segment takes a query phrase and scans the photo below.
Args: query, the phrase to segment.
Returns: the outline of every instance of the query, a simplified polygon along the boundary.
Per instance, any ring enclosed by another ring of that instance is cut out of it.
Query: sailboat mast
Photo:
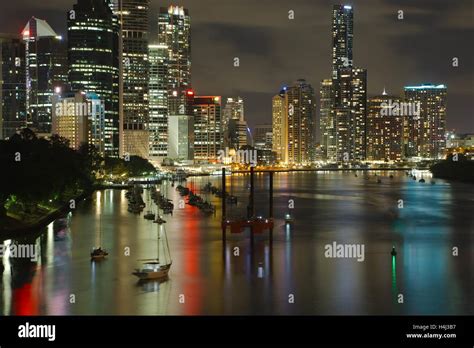
[[[157,259],[159,263],[160,261],[160,250],[159,252],[160,246],[160,227],[158,224],[158,230],[157,247]]]
[[[169,244],[167,236],[166,230],[164,230],[164,233],[166,244],[167,249],[168,253],[169,260],[170,264],[172,262],[170,252]]]

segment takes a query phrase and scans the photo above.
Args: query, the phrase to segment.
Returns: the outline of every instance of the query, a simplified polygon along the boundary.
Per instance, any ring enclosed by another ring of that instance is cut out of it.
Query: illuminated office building
[[[191,115],[186,112],[192,106],[188,104],[187,91],[191,89],[191,29],[189,11],[183,7],[175,6],[170,6],[167,8],[161,6],[158,16],[158,43],[168,47],[168,109],[169,115],[182,115],[184,114]]]
[[[38,133],[48,134],[51,133],[52,101],[53,94],[57,91],[62,91],[66,89],[67,83],[67,60],[66,45],[62,37],[57,34],[49,25],[46,21],[33,17],[28,22],[22,31],[22,35],[25,42],[26,72],[26,98],[28,126]]]
[[[162,160],[168,156],[168,102],[167,65],[168,49],[166,45],[149,45],[149,61],[150,65],[149,78],[149,157],[152,162],[159,164]]]
[[[309,164],[314,158],[314,124],[315,112],[314,91],[311,85],[301,78],[292,85],[284,88],[280,93],[273,98],[273,150],[276,152],[277,160],[286,164]]]
[[[401,161],[403,158],[403,132],[404,116],[397,113],[392,113],[393,109],[392,105],[398,105],[401,101],[399,97],[387,95],[386,93],[373,97],[368,99],[367,130],[367,160],[374,161]]]
[[[0,34],[0,139],[7,139],[16,133],[16,131],[27,126],[26,111],[26,79],[25,74],[26,70],[25,51],[25,44],[20,35],[10,34]]]
[[[148,45],[149,10],[150,0],[112,0],[112,8],[119,20],[122,38],[122,61],[121,65],[123,114],[122,150],[124,154],[135,155],[146,159],[149,154],[149,131],[148,127],[149,117],[149,94],[148,90],[149,78]]]
[[[445,137],[446,129],[447,89],[446,85],[423,84],[418,86],[410,86],[404,87],[404,101],[409,106],[414,106],[419,105],[419,114],[409,115],[405,118],[405,127],[404,146],[407,157],[416,157],[436,159],[443,158],[446,147],[446,141]],[[417,107],[412,107],[412,110],[417,110]]]
[[[119,45],[120,31],[118,19],[112,12],[111,6],[105,0],[77,0],[77,4],[67,13],[69,80],[72,91],[83,91],[87,93],[95,93],[105,104],[104,149],[106,155],[119,157],[119,126],[120,122],[119,115],[120,102],[119,69],[120,62]]]
[[[221,125],[221,96],[196,96],[194,99],[193,109],[194,119],[194,160],[197,162],[216,162],[218,159],[218,153],[223,147],[223,135]]]

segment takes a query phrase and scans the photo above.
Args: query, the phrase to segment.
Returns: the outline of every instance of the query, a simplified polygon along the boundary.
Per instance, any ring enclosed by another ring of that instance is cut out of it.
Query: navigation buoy
[[[397,252],[394,246],[393,246],[391,251],[391,255],[394,256],[398,255],[397,254]]]

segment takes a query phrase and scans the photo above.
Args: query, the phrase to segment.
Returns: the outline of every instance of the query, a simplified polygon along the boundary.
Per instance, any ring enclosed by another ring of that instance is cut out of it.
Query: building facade
[[[26,75],[25,44],[21,35],[7,34],[0,34],[0,139],[7,139],[16,133],[16,131],[27,126],[26,107]]]
[[[188,104],[187,91],[192,89],[191,80],[191,23],[188,9],[178,6],[169,6],[168,8],[160,7],[158,18],[158,43],[168,47],[168,109],[169,115],[192,115],[186,112],[192,106]]]
[[[149,45],[149,61],[150,65],[149,78],[149,159],[154,163],[159,163],[168,156],[168,86],[167,79],[168,69],[167,65],[168,53],[168,46],[158,44],[156,45]]]
[[[67,89],[67,56],[66,45],[62,37],[57,34],[49,25],[46,21],[32,17],[25,26],[22,32],[23,38],[25,42],[26,56],[26,99],[28,119],[28,126],[38,133],[48,134],[51,133],[52,103],[52,98],[55,91],[62,91]]]
[[[323,138],[327,160],[340,162],[363,161],[366,157],[366,129],[367,107],[367,70],[353,66],[353,42],[354,38],[353,13],[352,7],[347,5],[334,5],[332,16],[332,90],[328,92],[328,81],[324,82],[324,98],[325,106],[321,114],[325,116],[323,135],[327,132],[326,139]],[[334,134],[335,138],[330,138],[329,130]],[[330,103],[330,112],[328,116],[327,107]],[[334,125],[335,129],[327,128]],[[335,144],[335,150],[331,147]],[[330,102],[327,99],[329,94]]]
[[[106,1],[100,0],[77,0],[77,4],[67,13],[69,78],[72,91],[83,91],[87,93],[95,93],[105,104],[105,119],[104,146],[106,155],[115,157],[119,157],[120,126],[120,118],[119,113],[121,96],[119,76],[120,54],[119,49],[120,29],[117,17],[113,14],[112,9]]]
[[[279,94],[275,95],[272,99],[272,148],[275,153],[277,162],[286,163],[288,162],[288,153],[287,149],[288,137],[287,126],[288,128],[287,110],[288,108],[287,103],[287,99],[285,95],[285,89],[282,89]]]
[[[148,44],[149,10],[150,0],[112,0],[113,11],[119,20],[122,39],[121,44],[122,49],[121,66],[123,114],[122,127],[123,127],[122,148],[123,153],[147,158],[149,154],[149,131],[148,127],[149,119],[148,89],[149,79]]]
[[[368,100],[367,131],[367,160],[372,161],[401,161],[404,156],[403,146],[404,116],[402,115],[394,114],[392,105],[395,105],[401,102],[400,97],[392,96],[384,94],[370,98]]]
[[[273,150],[276,152],[277,160],[285,164],[308,164],[314,160],[314,152],[315,148],[314,137],[315,106],[314,97],[314,91],[311,85],[302,79],[300,79],[290,86],[284,87],[280,94],[273,97]]]
[[[404,87],[404,100],[407,105],[412,107],[413,115],[405,116],[405,131],[406,135],[404,143],[407,157],[416,157],[436,159],[443,158],[446,147],[446,123],[447,101],[447,87],[443,85],[424,84],[424,85]]]
[[[194,115],[194,160],[197,162],[217,162],[218,158],[218,153],[223,147],[223,134],[221,124],[221,96],[196,96],[194,99],[193,111]]]

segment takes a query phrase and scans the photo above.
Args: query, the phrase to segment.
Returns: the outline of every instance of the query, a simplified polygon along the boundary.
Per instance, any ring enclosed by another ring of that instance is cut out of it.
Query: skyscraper
[[[272,150],[272,140],[273,142],[272,125],[270,124],[259,124],[254,127],[253,136],[253,146],[258,149],[267,150]]]
[[[215,162],[218,158],[218,152],[222,149],[223,139],[221,124],[221,96],[195,96],[193,108],[194,116],[194,160],[197,162]]]
[[[77,4],[67,13],[68,40],[69,81],[73,91],[83,91],[87,93],[95,93],[104,102],[105,110],[104,150],[106,155],[119,157],[119,102],[120,98],[119,77],[119,25],[117,17],[113,14],[108,2],[103,0],[77,0]]]
[[[149,131],[150,135],[149,144],[149,156],[150,160],[158,164],[168,156],[168,85],[167,81],[168,73],[168,46],[158,44],[156,45],[149,45],[149,61],[150,65],[149,80]]]
[[[321,82],[320,91],[320,123],[321,145],[324,159],[335,158],[336,148],[336,128],[334,120],[331,116],[331,107],[333,99],[332,96],[333,88],[331,79],[326,79]]]
[[[23,29],[22,33],[26,46],[26,80],[28,125],[34,129],[38,133],[51,133],[52,101],[53,93],[58,90],[62,91],[66,89],[67,83],[67,62],[66,45],[62,38],[52,29],[46,21],[32,17]]]
[[[158,22],[158,43],[168,47],[168,91],[169,115],[175,115],[184,114],[182,111],[188,108],[186,92],[191,88],[191,31],[190,18],[188,10],[182,7],[176,6],[171,6],[167,8],[161,7],[159,11]]]
[[[447,87],[444,85],[423,84],[418,86],[408,86],[404,88],[404,101],[410,105],[419,103],[419,114],[409,115],[405,118],[405,131],[407,135],[405,138],[405,148],[409,157],[413,156],[427,158],[438,159],[443,157],[446,146],[445,134],[446,130]],[[411,107],[413,111],[417,107]]]
[[[314,92],[313,87],[303,79],[299,79],[295,83],[288,87],[284,87],[280,94],[273,98],[273,146],[274,150],[277,154],[277,160],[287,164],[306,164],[311,162],[314,158],[314,117],[315,113]]]
[[[366,105],[367,73],[365,69],[353,67],[353,11],[351,6],[345,5],[334,5],[332,19],[332,36],[333,40],[332,55],[332,75],[331,110],[327,124],[335,126],[335,151],[326,152],[329,160],[338,161],[359,161],[366,158],[366,125],[367,109]]]
[[[272,99],[272,148],[276,155],[276,162],[288,163],[288,153],[287,149],[288,135],[287,128],[288,130],[287,108],[287,99],[285,95],[286,87],[284,87],[279,94],[275,95]]]
[[[112,6],[113,10],[119,20],[122,37],[122,69],[121,73],[122,77],[123,95],[123,144],[122,148],[123,152],[132,155],[136,155],[145,158],[149,156],[149,135],[148,124],[149,120],[148,97],[149,70],[148,53],[148,31],[149,23],[148,19],[149,5],[150,0],[112,0]]]
[[[73,92],[66,92],[61,95],[55,94],[52,99],[52,134],[57,134],[69,140],[71,148],[77,149],[84,144],[91,144],[95,146],[100,154],[104,152],[104,134],[104,104],[95,93]]]
[[[23,128],[27,126],[26,109],[26,79],[25,74],[26,70],[25,51],[25,44],[20,35],[10,34],[0,34],[0,139],[5,139],[10,137],[15,134],[18,129]]]
[[[345,5],[333,5],[332,22],[332,78],[337,80],[339,75],[338,70],[349,67],[352,67],[353,63],[353,11],[351,6]]]
[[[399,105],[401,98],[394,96],[390,96],[384,93],[382,95],[373,97],[368,99],[367,134],[367,159],[373,161],[400,161],[403,157],[403,128],[404,116],[392,112],[394,105]]]
[[[235,149],[239,149],[248,144],[248,127],[244,115],[244,101],[240,96],[235,98],[227,98],[225,106],[223,110],[222,125],[224,136],[224,146]]]

